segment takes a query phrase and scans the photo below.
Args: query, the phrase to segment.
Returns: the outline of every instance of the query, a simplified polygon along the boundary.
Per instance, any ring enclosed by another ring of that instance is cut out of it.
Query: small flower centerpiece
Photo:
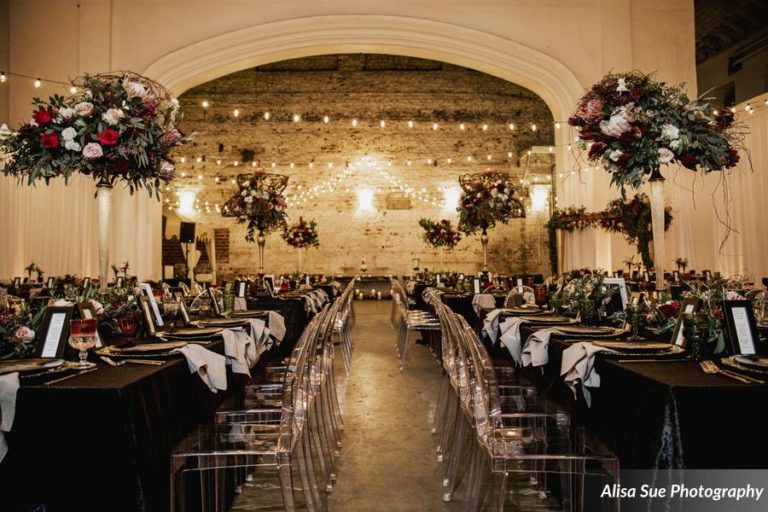
[[[283,239],[291,246],[296,248],[298,252],[299,266],[299,273],[302,273],[302,256],[304,248],[313,247],[320,247],[316,221],[312,220],[307,222],[301,216],[298,223],[290,226],[285,229],[282,235]]]
[[[27,303],[23,299],[11,296],[5,296],[0,301],[0,359],[29,357],[34,353],[35,331],[38,329],[45,311],[45,307],[41,307],[34,315]]]
[[[461,239],[461,234],[457,228],[452,225],[450,221],[446,219],[436,222],[427,218],[423,218],[419,220],[419,224],[424,230],[422,237],[424,243],[431,247],[439,250],[441,271],[444,267],[444,249],[446,248],[450,250],[454,248]]]

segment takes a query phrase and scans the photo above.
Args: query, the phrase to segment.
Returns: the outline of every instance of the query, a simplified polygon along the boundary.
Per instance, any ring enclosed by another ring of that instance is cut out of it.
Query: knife
[[[99,368],[94,366],[94,368],[90,368],[82,370],[78,372],[60,378],[45,382],[45,386],[49,386],[78,376],[95,371]]]

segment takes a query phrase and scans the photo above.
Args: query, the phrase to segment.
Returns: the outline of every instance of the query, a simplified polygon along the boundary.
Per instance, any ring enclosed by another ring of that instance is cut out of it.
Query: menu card
[[[748,313],[746,307],[741,306],[732,308],[733,326],[738,342],[741,355],[756,355],[755,342],[750,325]]]
[[[56,357],[58,352],[59,344],[65,324],[67,314],[63,312],[61,313],[53,313],[51,316],[42,351],[41,357],[46,358]]]

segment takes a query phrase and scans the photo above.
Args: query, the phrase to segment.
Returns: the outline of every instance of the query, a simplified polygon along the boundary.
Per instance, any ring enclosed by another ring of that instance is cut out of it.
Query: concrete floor
[[[452,511],[460,509],[458,504],[442,503],[442,465],[436,462],[435,437],[430,434],[440,378],[440,366],[431,353],[424,345],[416,345],[412,338],[406,371],[401,374],[395,352],[395,333],[389,325],[390,301],[361,301],[355,303],[357,321],[353,336],[353,361],[351,373],[339,390],[344,416],[345,429],[341,456],[338,460],[336,487],[329,496],[328,503],[330,512],[356,512],[371,511],[404,512]],[[274,484],[262,485],[247,485],[232,507],[236,512],[278,510],[283,507],[275,507],[276,489]]]

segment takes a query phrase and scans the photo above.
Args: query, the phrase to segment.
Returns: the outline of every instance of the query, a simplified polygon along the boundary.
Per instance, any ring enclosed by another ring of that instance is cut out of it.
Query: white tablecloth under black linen
[[[99,370],[51,386],[23,382],[18,394],[16,416],[12,431],[6,435],[10,450],[0,466],[0,509],[7,511],[45,510],[49,512],[77,510],[144,511],[169,511],[170,452],[191,429],[200,424],[211,420],[215,411],[226,399],[235,403],[245,377],[227,371],[228,391],[212,393],[196,374],[190,374],[185,358],[177,356],[161,366],[126,364],[115,368],[99,362]],[[207,347],[217,353],[223,353],[223,341],[215,341]]]

